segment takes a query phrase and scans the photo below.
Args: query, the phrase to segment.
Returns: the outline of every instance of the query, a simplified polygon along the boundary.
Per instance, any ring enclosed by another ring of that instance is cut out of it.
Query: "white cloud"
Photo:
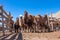
[[[20,14],[19,17],[24,16]]]
[[[20,16],[24,17],[24,16],[20,14],[19,17],[22,17]]]

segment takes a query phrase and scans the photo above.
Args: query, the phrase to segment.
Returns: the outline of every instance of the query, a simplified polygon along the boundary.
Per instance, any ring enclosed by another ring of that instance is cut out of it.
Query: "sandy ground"
[[[60,31],[56,32],[54,32],[48,33],[23,33],[23,39],[26,40],[60,40]]]
[[[58,31],[56,32],[44,33],[22,33],[22,36],[23,40],[60,40],[60,31]],[[6,34],[12,34],[10,32],[6,32]],[[0,36],[2,36],[2,32],[0,32]]]
[[[11,32],[5,31],[5,35],[7,35],[11,34]],[[3,36],[3,32],[1,30],[0,32],[0,36]]]

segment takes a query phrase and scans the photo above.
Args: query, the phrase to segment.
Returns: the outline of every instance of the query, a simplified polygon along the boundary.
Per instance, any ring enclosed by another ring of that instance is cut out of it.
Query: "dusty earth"
[[[60,31],[58,31],[56,32],[45,33],[22,33],[23,37],[24,40],[60,40]]]
[[[22,39],[25,40],[60,40],[60,31],[58,31],[56,32],[44,33],[22,33]],[[11,34],[8,32],[8,33],[6,32],[7,34]],[[1,33],[0,31],[0,35],[1,37]],[[19,35],[19,37],[20,37],[20,36]]]

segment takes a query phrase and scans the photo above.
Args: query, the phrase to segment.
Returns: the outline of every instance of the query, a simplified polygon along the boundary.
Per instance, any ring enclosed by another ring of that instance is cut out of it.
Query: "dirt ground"
[[[44,33],[22,33],[22,36],[23,40],[60,40],[60,31],[58,31],[56,32]],[[10,34],[12,33],[6,32],[6,34]],[[2,35],[0,31],[0,37]]]
[[[60,40],[60,31],[58,31],[56,32],[45,33],[22,33],[23,37],[24,40]]]

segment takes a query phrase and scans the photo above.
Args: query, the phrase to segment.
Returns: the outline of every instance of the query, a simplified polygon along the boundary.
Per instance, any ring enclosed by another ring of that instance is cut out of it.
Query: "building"
[[[51,13],[48,19],[49,19],[49,26],[51,30],[52,31],[59,30],[60,26],[60,18],[59,14],[54,15]],[[58,17],[57,18],[57,16],[58,16]]]

